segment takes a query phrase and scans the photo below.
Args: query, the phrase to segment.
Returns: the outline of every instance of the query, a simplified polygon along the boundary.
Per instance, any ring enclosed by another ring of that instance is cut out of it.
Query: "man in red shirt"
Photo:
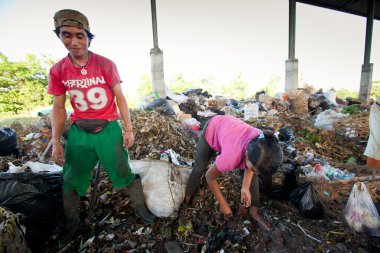
[[[90,31],[88,19],[80,12],[68,9],[57,11],[54,17],[55,30],[56,34],[68,51],[68,55],[53,66],[50,70],[49,76],[48,93],[53,95],[52,130],[52,139],[53,147],[52,156],[57,165],[63,166],[64,179],[63,190],[63,200],[66,223],[65,229],[58,239],[59,245],[64,245],[70,242],[79,224],[79,197],[85,194],[90,184],[93,168],[99,160],[115,188],[127,187],[131,202],[136,214],[147,223],[153,223],[156,218],[146,207],[140,178],[132,173],[128,161],[128,154],[126,148],[130,148],[134,143],[133,131],[127,102],[122,92],[120,77],[115,64],[111,60],[87,50],[94,36]],[[66,91],[69,95],[74,112],[70,115],[71,125],[68,135],[66,149],[63,148],[60,141],[66,117],[65,103],[66,99]],[[117,121],[118,117],[118,108],[125,124],[123,132]]]

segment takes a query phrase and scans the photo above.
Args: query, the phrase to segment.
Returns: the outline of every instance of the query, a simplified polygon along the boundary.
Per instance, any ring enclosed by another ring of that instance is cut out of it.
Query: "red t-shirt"
[[[120,77],[115,64],[111,60],[91,52],[91,57],[87,66],[85,76],[81,72],[82,68],[74,65],[67,56],[54,65],[50,70],[48,88],[48,93],[52,95],[60,95],[65,94],[68,90],[71,104],[74,110],[70,117],[72,122],[79,119],[94,119],[117,120],[118,116],[115,98],[112,88],[115,84],[121,83]]]
[[[235,169],[245,169],[245,151],[247,150],[247,146],[250,141],[261,133],[259,129],[252,127],[243,121],[232,116],[223,116],[219,115],[213,117],[210,121],[206,129],[205,138],[210,147],[219,152],[221,154],[216,157],[215,163],[219,171],[223,173]]]

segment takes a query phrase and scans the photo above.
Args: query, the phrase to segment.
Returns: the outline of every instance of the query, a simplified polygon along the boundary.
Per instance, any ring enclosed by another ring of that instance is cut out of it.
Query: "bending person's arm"
[[[214,162],[207,171],[205,176],[209,187],[211,191],[220,204],[220,208],[225,218],[232,216],[232,212],[230,207],[223,195],[218,184],[217,179],[222,173],[218,170],[216,165]]]
[[[253,175],[254,175],[254,171],[251,169],[248,168],[244,170],[244,174],[241,192],[241,205],[242,203],[244,207],[248,208],[251,204],[251,199],[252,197],[250,191],[250,187]]]

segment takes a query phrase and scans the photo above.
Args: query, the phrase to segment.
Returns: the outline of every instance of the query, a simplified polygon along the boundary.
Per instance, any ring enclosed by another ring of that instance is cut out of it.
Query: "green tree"
[[[279,76],[273,76],[275,77],[271,77],[271,78],[267,84],[267,85],[262,88],[261,90],[264,90],[266,94],[273,97],[278,90],[279,88],[279,82],[281,79],[281,77]]]
[[[140,82],[137,88],[137,91],[136,91],[139,98],[143,98],[141,97],[152,95],[152,82],[150,76],[147,74],[143,74],[140,78]]]
[[[247,82],[242,79],[242,75],[240,72],[237,77],[228,84],[222,86],[222,94],[227,97],[229,98],[233,98],[239,100],[247,98],[249,91],[249,86]]]
[[[213,76],[210,74],[206,75],[203,75],[199,77],[195,83],[196,83],[198,87],[196,88],[202,88],[203,91],[206,91],[210,93],[210,94],[214,94],[218,93],[218,91],[215,84],[215,80]]]
[[[183,74],[176,74],[168,84],[169,85],[167,85],[170,91],[174,93],[181,93],[189,89],[198,88],[193,82],[185,80],[183,76]]]
[[[39,105],[43,106],[51,103],[51,96],[46,93],[46,88],[48,80],[48,68],[52,61],[52,60],[46,58],[42,59],[38,59],[35,55],[30,54],[26,55],[25,60],[21,61],[11,62],[4,54],[0,53],[0,112],[12,112],[16,114],[23,110],[29,110]]]
[[[359,92],[355,91],[351,91],[345,88],[343,88],[336,91],[336,93],[337,97],[340,98],[344,99],[348,97],[357,98],[358,98],[359,94]]]
[[[374,81],[372,84],[371,95],[371,97],[375,98],[380,96],[380,80],[376,80],[378,81]]]

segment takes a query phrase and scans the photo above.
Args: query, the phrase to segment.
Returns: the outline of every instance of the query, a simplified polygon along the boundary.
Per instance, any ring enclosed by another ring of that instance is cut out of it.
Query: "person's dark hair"
[[[89,40],[89,46],[91,45],[92,39],[96,36],[90,32],[86,30],[85,29],[88,38]],[[60,31],[60,27],[56,28],[55,30],[53,30],[57,36],[59,38],[60,38],[59,35]]]
[[[254,138],[249,142],[247,150],[248,152],[248,157],[259,173],[261,178],[264,180],[264,188],[268,193],[271,187],[273,173],[276,172],[281,165],[283,161],[283,153],[282,149],[278,143],[273,131],[269,130],[263,130],[263,134],[258,136]]]

